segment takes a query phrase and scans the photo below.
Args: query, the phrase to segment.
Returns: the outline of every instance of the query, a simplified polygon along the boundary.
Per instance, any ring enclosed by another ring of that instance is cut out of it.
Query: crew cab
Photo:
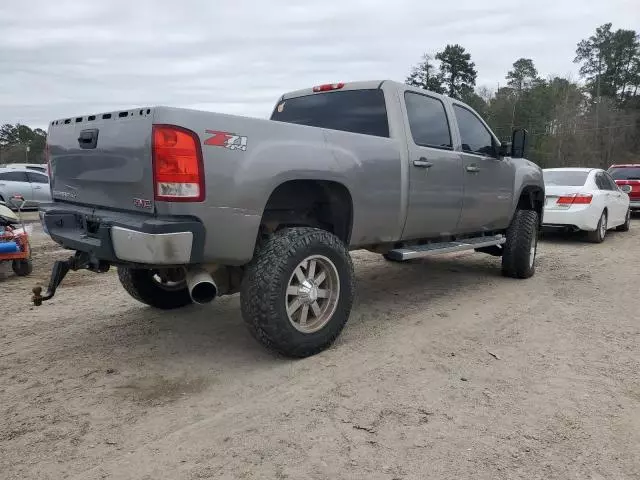
[[[474,250],[502,257],[502,272],[509,277],[526,278],[534,274],[537,243],[544,201],[544,185],[541,168],[524,158],[526,131],[515,131],[511,143],[501,143],[476,111],[458,100],[388,80],[323,85],[282,95],[268,120],[178,108],[150,107],[66,118],[50,122],[48,141],[53,202],[41,208],[42,224],[54,241],[76,253],[68,260],[55,263],[47,291],[33,289],[36,306],[51,297],[68,270],[87,269],[100,273],[115,265],[122,285],[133,298],[157,308],[168,309],[209,302],[217,296],[240,292],[242,314],[253,336],[264,345],[288,356],[305,357],[330,346],[349,318],[354,292],[354,272],[349,250],[365,249],[382,254],[388,261],[401,261],[442,252]]]

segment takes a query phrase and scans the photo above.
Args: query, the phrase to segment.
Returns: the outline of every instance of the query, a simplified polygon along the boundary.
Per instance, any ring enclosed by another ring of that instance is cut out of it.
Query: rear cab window
[[[379,89],[370,89],[368,90],[349,90],[321,93],[287,99],[279,102],[270,120],[336,130],[381,137],[389,137],[389,129],[384,92]]]
[[[636,167],[611,167],[608,172],[614,180],[640,180],[640,166]]]
[[[543,176],[545,185],[566,186],[583,186],[588,178],[589,172],[583,171],[543,171]]]
[[[448,119],[446,113],[444,105],[441,101],[433,97],[409,91],[405,93],[405,101],[411,134],[416,145],[427,147],[451,150],[453,149]]]

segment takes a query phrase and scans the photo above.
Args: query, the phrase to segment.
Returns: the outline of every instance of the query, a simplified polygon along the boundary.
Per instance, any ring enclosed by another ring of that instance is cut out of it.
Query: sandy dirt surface
[[[30,307],[30,287],[46,280],[52,261],[66,256],[34,226],[35,272],[24,280],[8,274],[0,282],[3,315],[0,321],[0,478],[5,479],[366,479],[640,479],[640,305],[639,284],[640,220],[635,220],[630,233],[611,233],[603,244],[593,245],[574,237],[552,237],[540,244],[537,276],[522,282],[500,277],[499,259],[479,254],[461,254],[394,265],[371,253],[354,253],[358,285],[356,304],[346,328],[334,347],[312,358],[294,361],[271,355],[252,340],[241,321],[238,296],[221,298],[211,305],[170,312],[157,312],[130,299],[119,285],[115,274],[70,273],[55,299],[39,308]]]

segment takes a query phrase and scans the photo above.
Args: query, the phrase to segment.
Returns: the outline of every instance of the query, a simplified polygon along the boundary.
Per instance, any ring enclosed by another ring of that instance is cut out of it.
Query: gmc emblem
[[[152,205],[150,200],[146,199],[137,198],[133,198],[133,201],[134,207],[144,209],[151,209]]]

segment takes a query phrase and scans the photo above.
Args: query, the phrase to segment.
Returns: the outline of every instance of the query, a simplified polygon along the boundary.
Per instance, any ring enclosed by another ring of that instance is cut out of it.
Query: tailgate
[[[71,202],[83,205],[150,213],[154,213],[154,198],[151,144],[153,110],[146,108],[95,115],[91,115],[55,121],[49,125],[48,142],[51,167],[51,187],[53,200]]]

